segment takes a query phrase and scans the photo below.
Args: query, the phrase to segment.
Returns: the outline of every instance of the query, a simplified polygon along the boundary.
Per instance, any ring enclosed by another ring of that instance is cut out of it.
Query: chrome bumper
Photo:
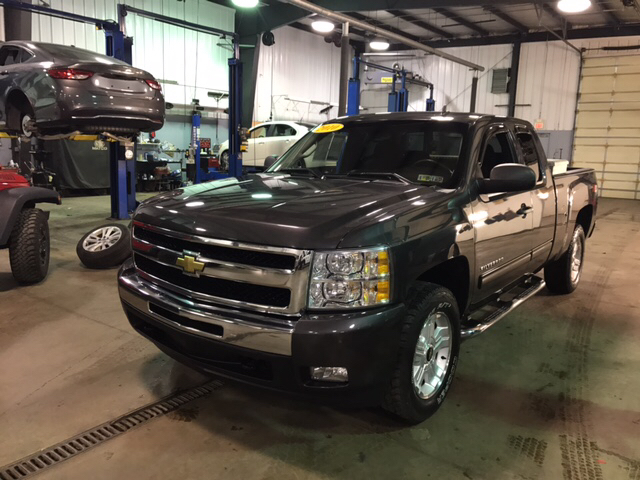
[[[122,302],[137,310],[145,315],[174,328],[192,334],[213,339],[233,345],[258,351],[282,355],[291,356],[293,327],[280,327],[259,325],[238,319],[232,319],[207,311],[208,306],[199,304],[187,299],[182,299],[174,294],[164,290],[138,276],[130,260],[124,265],[119,274],[119,292]],[[222,327],[222,336],[215,335],[181,323],[158,314],[150,309],[150,302],[171,312],[180,317]]]

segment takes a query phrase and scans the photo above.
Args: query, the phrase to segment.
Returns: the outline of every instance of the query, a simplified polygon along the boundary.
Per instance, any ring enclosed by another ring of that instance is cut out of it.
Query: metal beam
[[[511,63],[511,67],[509,72],[508,93],[509,97],[508,104],[508,116],[513,117],[515,116],[518,77],[519,73],[519,68],[521,49],[521,42],[519,41],[513,44]]]
[[[617,26],[622,23],[620,19],[613,11],[613,9],[608,1],[604,0],[600,3],[594,2],[596,8],[607,20],[608,24],[615,26]]]
[[[481,35],[489,35],[488,31],[474,23],[451,11],[445,8],[433,8],[433,10],[442,15],[480,34]]]
[[[562,15],[554,8],[548,3],[543,3],[541,6],[543,11],[560,23],[565,25],[567,31],[573,28],[573,25]]]
[[[424,42],[434,48],[439,48],[512,44],[518,41],[525,43],[530,43],[554,41],[565,32],[561,30],[555,30],[553,34],[546,31],[532,32],[525,35],[519,34],[497,35],[486,37],[474,37],[451,40],[441,40]],[[636,36],[640,35],[640,23],[626,25],[622,25],[618,27],[606,26],[574,29],[567,31],[567,40],[598,38],[609,37]],[[398,51],[413,50],[413,48],[399,44],[395,44],[390,47],[390,51]]]
[[[468,67],[475,70],[484,71],[484,67],[461,58],[431,47],[409,38],[405,35],[397,34],[386,29],[380,28],[347,15],[326,9],[305,0],[285,0],[306,10],[343,23],[348,22],[353,25],[376,35],[383,36],[389,40],[399,42],[415,49],[420,50]]]
[[[356,12],[347,12],[348,15],[354,18],[362,21],[367,22],[376,27],[382,28],[399,35],[402,35],[412,40],[417,42],[421,42],[422,40],[420,37],[407,33],[390,25],[385,22],[366,16]]]
[[[424,21],[403,10],[389,9],[387,12],[396,16],[404,20],[422,28],[426,30],[446,38],[452,39],[455,36],[450,33]]]
[[[513,26],[522,33],[527,33],[529,30],[529,28],[523,24],[512,17],[503,12],[498,8],[493,5],[484,5],[483,9]]]
[[[404,10],[443,7],[477,7],[479,3],[478,0],[347,0],[316,0],[314,3],[322,7],[336,11],[366,11],[383,10],[389,8],[400,9]],[[512,5],[514,0],[494,0],[490,3],[494,5]],[[541,4],[546,0],[526,0],[521,3],[534,3]]]

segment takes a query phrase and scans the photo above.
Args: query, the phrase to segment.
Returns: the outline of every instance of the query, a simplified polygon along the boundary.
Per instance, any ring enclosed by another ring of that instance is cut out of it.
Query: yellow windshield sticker
[[[314,129],[313,133],[329,133],[333,132],[338,131],[344,128],[344,124],[335,123],[331,123],[333,124],[327,124],[321,125]]]

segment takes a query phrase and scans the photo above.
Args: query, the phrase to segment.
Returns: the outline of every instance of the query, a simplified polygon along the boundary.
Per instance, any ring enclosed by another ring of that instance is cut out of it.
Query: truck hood
[[[232,178],[196,185],[154,197],[139,205],[134,220],[177,231],[215,238],[256,244],[307,249],[336,248],[347,233],[366,227],[387,225],[386,232],[393,227],[396,216],[437,202],[445,193],[434,188],[386,181],[345,178],[319,179],[278,174],[257,174],[238,179]],[[367,235],[364,243],[375,246],[381,242],[380,235]]]

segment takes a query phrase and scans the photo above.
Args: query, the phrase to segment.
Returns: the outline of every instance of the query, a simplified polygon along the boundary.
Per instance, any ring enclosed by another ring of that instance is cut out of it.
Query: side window
[[[294,128],[288,125],[284,124],[276,124],[273,129],[270,135],[271,136],[279,137],[280,136],[295,136],[296,132]]]
[[[267,128],[265,127],[259,127],[257,128],[256,128],[250,132],[249,138],[253,139],[262,138],[266,137]]]
[[[31,53],[24,49],[20,49],[20,55],[19,62],[22,63],[26,62],[32,58],[33,56]]]
[[[0,50],[0,65],[5,66],[13,65],[14,64],[19,63],[19,50],[14,47],[2,47]]]
[[[525,164],[534,170],[538,179],[541,179],[540,166],[540,161],[533,136],[529,133],[520,132],[515,135],[522,150]]]
[[[490,173],[493,168],[499,165],[509,163],[520,163],[515,155],[511,141],[508,132],[500,132],[493,135],[492,136],[487,143],[485,149],[481,162],[481,170],[483,178],[490,178]]]

